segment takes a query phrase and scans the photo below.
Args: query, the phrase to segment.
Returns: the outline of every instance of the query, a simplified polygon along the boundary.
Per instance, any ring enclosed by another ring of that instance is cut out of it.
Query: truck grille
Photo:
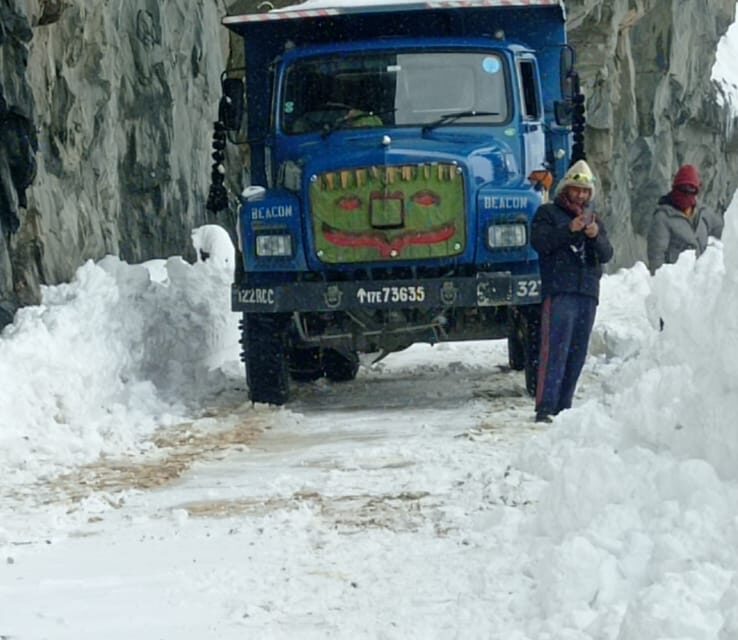
[[[463,176],[455,164],[426,164],[426,165],[378,166],[329,172],[318,175],[312,179],[309,192],[316,252],[321,261],[332,264],[433,259],[463,254],[466,244],[466,202]]]

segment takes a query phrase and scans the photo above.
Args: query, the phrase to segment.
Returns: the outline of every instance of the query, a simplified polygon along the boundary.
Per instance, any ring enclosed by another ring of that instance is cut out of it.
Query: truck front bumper
[[[232,311],[255,313],[318,312],[344,311],[362,309],[387,309],[473,307],[484,307],[533,304],[540,302],[540,278],[537,273],[519,274],[514,275],[508,272],[481,273],[473,277],[458,277],[405,280],[332,282],[305,282],[249,287],[247,282],[241,285],[234,284],[232,290]]]

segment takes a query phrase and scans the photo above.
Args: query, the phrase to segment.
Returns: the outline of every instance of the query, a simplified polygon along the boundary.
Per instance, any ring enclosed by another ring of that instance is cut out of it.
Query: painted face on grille
[[[328,263],[370,262],[392,260],[413,260],[457,255],[463,252],[466,243],[464,182],[453,164],[388,167],[380,166],[340,171],[322,174],[311,184],[310,195],[313,228],[318,254],[321,260]]]

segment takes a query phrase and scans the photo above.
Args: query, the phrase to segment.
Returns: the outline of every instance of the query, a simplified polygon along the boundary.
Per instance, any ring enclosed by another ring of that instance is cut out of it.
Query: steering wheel
[[[350,110],[353,108],[349,105],[344,103],[332,101],[328,101],[318,105],[317,110]]]

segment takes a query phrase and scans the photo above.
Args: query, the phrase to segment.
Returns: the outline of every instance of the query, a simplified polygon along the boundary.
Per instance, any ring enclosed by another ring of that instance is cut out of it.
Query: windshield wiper
[[[443,115],[437,120],[426,124],[421,128],[422,133],[426,133],[437,127],[450,124],[461,118],[471,117],[492,116],[501,115],[497,112],[468,110]]]

